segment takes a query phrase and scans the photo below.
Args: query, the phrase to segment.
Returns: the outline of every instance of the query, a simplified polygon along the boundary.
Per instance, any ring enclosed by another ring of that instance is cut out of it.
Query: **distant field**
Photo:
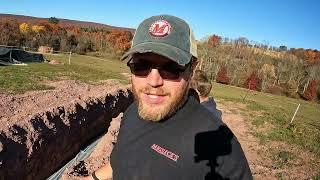
[[[71,65],[68,64],[68,55],[64,54],[55,54],[53,55],[46,55],[45,57],[50,60],[53,60],[62,64],[35,63],[31,63],[26,66],[4,66],[0,67],[0,91],[4,92],[21,93],[32,90],[40,90],[49,89],[53,88],[45,84],[45,81],[49,81],[67,79],[78,80],[83,82],[92,83],[98,83],[101,81],[108,79],[118,79],[125,84],[126,78],[120,73],[128,72],[126,65],[118,60],[110,59],[102,60],[98,58],[73,54],[71,58]]]
[[[245,104],[245,108],[241,109],[241,112],[248,117],[251,122],[257,129],[255,129],[256,136],[258,136],[262,143],[268,141],[282,141],[302,147],[320,156],[320,104],[305,101],[286,97],[253,91],[250,91],[244,101],[245,94],[249,91],[246,89],[224,85],[215,83],[212,92],[215,98],[233,102]],[[292,125],[290,123],[292,117],[299,103],[301,104]],[[263,129],[263,131],[259,131],[258,129]]]

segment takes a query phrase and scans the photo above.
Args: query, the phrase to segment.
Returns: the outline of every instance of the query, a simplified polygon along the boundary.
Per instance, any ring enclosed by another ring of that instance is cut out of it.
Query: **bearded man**
[[[131,72],[132,90],[135,97],[135,102],[129,106],[124,114],[117,141],[111,155],[110,163],[92,174],[88,179],[138,180],[144,180],[213,179],[252,179],[251,172],[244,154],[238,141],[228,127],[205,108],[192,96],[188,95],[191,78],[197,64],[197,45],[190,27],[184,20],[170,15],[160,15],[151,17],[145,20],[138,26],[133,39],[131,48],[121,59],[126,60]]]

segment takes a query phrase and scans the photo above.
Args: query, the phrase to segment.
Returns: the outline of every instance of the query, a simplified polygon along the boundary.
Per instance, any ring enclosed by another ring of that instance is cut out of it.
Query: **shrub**
[[[224,84],[228,84],[230,83],[230,79],[227,74],[227,68],[224,66],[220,67],[220,68],[217,74],[216,82]]]
[[[317,82],[315,80],[311,80],[302,96],[305,100],[311,101],[315,99],[317,95]]]
[[[246,79],[245,83],[245,87],[248,89],[253,90],[257,90],[259,85],[261,84],[261,80],[258,76],[256,72],[252,72],[250,76]]]

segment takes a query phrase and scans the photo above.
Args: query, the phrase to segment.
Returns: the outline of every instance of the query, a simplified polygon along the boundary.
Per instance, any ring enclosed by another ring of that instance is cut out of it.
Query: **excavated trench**
[[[131,92],[128,88],[123,88],[111,93],[106,94],[98,97],[91,97],[83,99],[78,99],[69,103],[54,107],[48,110],[31,115],[18,120],[13,123],[7,123],[4,129],[0,129],[0,179],[43,179],[47,178],[60,168],[76,155],[80,150],[102,134],[107,132],[112,118],[116,117],[128,107],[133,102],[133,96]]]

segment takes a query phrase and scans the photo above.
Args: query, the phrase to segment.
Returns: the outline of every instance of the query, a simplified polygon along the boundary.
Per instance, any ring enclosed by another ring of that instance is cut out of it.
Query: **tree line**
[[[246,38],[242,37],[235,39],[226,38],[216,35],[212,35],[198,42],[198,51],[200,62],[200,68],[206,71],[211,80],[220,83],[243,87],[254,90],[309,100],[313,100],[320,99],[320,53],[318,50],[298,48],[288,48],[284,45],[278,47],[270,46],[266,43],[261,43],[250,41]],[[53,17],[45,21],[40,21],[32,24],[24,23],[20,23],[14,19],[0,19],[0,44],[5,45],[22,47],[26,47],[32,50],[36,50],[41,46],[47,46],[53,48],[54,51],[73,52],[80,54],[85,54],[91,52],[119,52],[121,54],[130,48],[130,44],[133,37],[132,33],[129,31],[118,29],[111,30],[107,29],[90,27],[83,28],[71,26],[66,27],[59,24],[59,20]]]
[[[288,49],[284,46],[277,47],[269,46],[265,43],[259,43],[250,41],[246,38],[242,37],[235,39],[223,38],[217,35],[212,35],[203,40],[199,43],[198,50],[200,61],[200,68],[207,72],[212,81],[220,83],[243,87],[254,90],[292,97],[305,99],[310,101],[320,99],[320,90],[319,86],[320,78],[320,52],[317,50],[298,48],[294,48]]]
[[[91,27],[83,28],[71,26],[66,27],[59,24],[59,19],[52,17],[47,21],[43,20],[32,24],[24,23],[20,23],[15,19],[0,19],[0,44],[11,46],[25,47],[35,51],[41,46],[45,46],[53,48],[54,51],[70,52],[70,51],[81,54],[84,54],[88,52],[103,51],[111,48],[116,50],[125,51],[130,47],[130,43],[133,36],[131,32],[126,30],[116,29],[109,30],[107,29]]]

